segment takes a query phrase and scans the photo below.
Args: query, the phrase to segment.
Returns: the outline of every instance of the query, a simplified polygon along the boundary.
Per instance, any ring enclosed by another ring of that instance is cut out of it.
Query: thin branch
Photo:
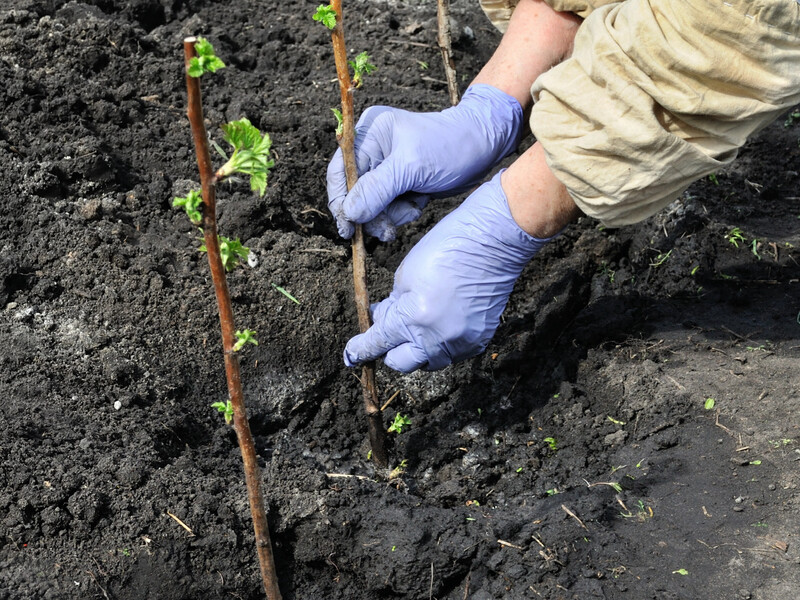
[[[438,0],[438,8],[437,12],[438,26],[438,44],[441,51],[451,104],[454,106],[459,103],[459,97],[458,88],[454,63],[452,56],[452,50],[450,20],[450,4],[449,0]]]
[[[352,189],[358,178],[354,148],[355,130],[353,100],[353,86],[350,78],[344,34],[342,4],[342,0],[333,0],[330,5],[336,13],[336,25],[331,33],[334,56],[341,95],[342,113],[342,133],[337,138],[343,154],[348,191]],[[385,433],[375,381],[375,363],[371,361],[363,364],[361,380],[363,399],[368,421],[369,436],[373,460],[378,467],[384,468],[388,467],[388,458],[385,447]],[[363,230],[360,225],[356,225],[352,241],[354,288],[360,331],[365,332],[371,325],[366,269],[366,254]]]
[[[257,455],[244,404],[238,356],[233,350],[235,342],[235,329],[232,305],[219,249],[216,218],[216,182],[210,156],[207,134],[204,123],[199,79],[188,75],[189,62],[196,56],[195,48],[196,37],[189,37],[184,40],[184,46],[188,100],[188,115],[195,144],[204,205],[203,220],[204,239],[218,307],[222,336],[225,368],[230,400],[234,411],[234,427],[242,456],[261,573],[267,598],[271,600],[281,600],[261,486],[260,472],[257,461]]]

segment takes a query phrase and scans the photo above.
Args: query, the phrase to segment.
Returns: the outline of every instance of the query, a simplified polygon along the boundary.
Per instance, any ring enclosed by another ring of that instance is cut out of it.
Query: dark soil
[[[309,17],[319,2],[139,0],[8,0],[0,10],[0,167],[0,249],[0,599],[253,599],[263,597],[235,435],[209,405],[226,397],[215,303],[197,232],[171,202],[198,178],[185,108],[181,39],[192,34],[207,35],[229,67],[203,80],[207,122],[218,142],[220,123],[244,116],[273,136],[277,164],[263,199],[237,184],[220,191],[220,230],[250,245],[258,262],[229,276],[239,326],[258,330],[261,343],[242,356],[246,398],[260,456],[281,586],[286,600],[469,599],[791,599],[800,591],[800,550],[798,486],[800,383],[800,127],[783,117],[749,144],[734,167],[698,183],[663,213],[637,226],[610,231],[585,218],[544,249],[521,278],[497,336],[486,354],[444,371],[403,376],[381,367],[378,377],[383,400],[399,391],[385,415],[409,414],[413,425],[392,439],[392,463],[407,465],[398,477],[376,472],[367,458],[366,429],[357,381],[342,364],[341,349],[356,329],[347,243],[338,238],[325,206],[324,171],[335,146],[331,108],[338,100],[328,34]],[[350,0],[346,34],[352,50],[369,49],[380,70],[356,96],[358,110],[378,102],[416,110],[438,110],[448,103],[435,37],[435,2]],[[489,57],[499,37],[471,0],[452,6],[457,25],[455,57],[463,87]],[[410,246],[456,201],[439,201],[391,245],[370,247],[374,298],[388,294],[394,269]],[[737,226],[746,238],[737,248],[726,236]],[[273,284],[288,289],[300,305],[275,290]]]

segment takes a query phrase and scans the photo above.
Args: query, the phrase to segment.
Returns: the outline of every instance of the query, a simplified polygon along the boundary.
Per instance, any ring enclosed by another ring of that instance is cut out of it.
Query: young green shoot
[[[758,250],[761,245],[758,239],[754,238],[751,243],[751,251],[754,256],[759,260],[761,260],[761,258],[760,254]]]
[[[312,17],[314,20],[320,22],[331,31],[336,27],[336,12],[331,5],[319,5],[316,11]]]
[[[211,404],[211,408],[216,408],[219,412],[223,413],[225,420],[226,424],[230,425],[233,419],[234,411],[232,404],[230,399],[225,402],[215,402]]]
[[[408,459],[404,459],[390,472],[389,477],[390,480],[394,479],[405,473],[408,465]]]
[[[369,62],[370,58],[367,52],[363,51],[355,57],[354,61],[348,61],[348,63],[353,70],[353,84],[356,88],[360,88],[363,82],[363,77],[377,70],[377,67]]]
[[[672,574],[678,574],[684,576],[688,575],[690,573],[685,568],[681,568],[672,572]]]
[[[215,55],[212,44],[204,38],[197,38],[195,45],[195,49],[197,56],[192,58],[189,63],[188,72],[189,76],[195,78],[200,77],[206,73],[215,73],[217,70],[225,67],[224,62]]]
[[[267,178],[269,170],[275,165],[269,154],[271,147],[271,137],[266,133],[262,134],[247,118],[242,119],[225,124],[221,126],[224,133],[224,138],[233,148],[233,153],[226,163],[217,171],[216,176],[220,181],[235,173],[242,173],[250,176],[251,189],[263,196],[267,186]]]
[[[705,399],[704,406],[705,410],[712,410],[715,406],[716,402],[714,398],[710,397]]]
[[[548,447],[554,452],[558,450],[557,441],[555,438],[551,437],[546,437],[543,441],[548,444]]]
[[[388,430],[389,433],[402,433],[403,428],[411,425],[411,419],[407,416],[397,413],[395,416],[393,421]]]
[[[655,268],[659,267],[665,263],[669,258],[673,250],[670,250],[666,253],[660,253],[650,265],[651,267]]]
[[[740,243],[745,243],[746,239],[742,230],[738,227],[734,227],[729,233],[724,236],[731,244],[738,248]]]
[[[235,331],[235,336],[237,340],[232,349],[236,352],[240,351],[247,343],[258,346],[258,342],[255,337],[256,331],[246,329],[242,331],[238,330]]]
[[[273,283],[271,283],[272,287],[279,292],[285,296],[293,302],[300,305],[300,301],[297,299],[284,288]]]
[[[223,236],[218,236],[219,249],[222,262],[225,271],[230,271],[236,266],[241,263],[246,263],[249,255],[249,248],[244,246],[238,238],[233,240]],[[204,243],[199,249],[200,252],[207,252],[207,248]]]
[[[343,131],[343,116],[341,110],[337,108],[330,108],[336,118],[337,124],[335,132],[337,137],[342,135]]]
[[[203,204],[202,196],[200,192],[195,190],[191,190],[186,197],[175,197],[173,200],[173,207],[178,208],[182,207],[193,224],[198,225],[202,222],[202,214],[199,207]]]
[[[616,425],[623,426],[627,423],[626,422],[619,420],[615,419],[609,415],[607,418],[610,422]]]
[[[716,174],[714,173],[713,173],[708,176],[710,181],[715,185],[719,186],[719,182]]]

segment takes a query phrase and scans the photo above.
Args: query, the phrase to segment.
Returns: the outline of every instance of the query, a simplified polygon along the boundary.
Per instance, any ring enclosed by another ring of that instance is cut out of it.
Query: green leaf
[[[689,573],[686,569],[682,568],[672,572],[673,574],[677,574],[685,576],[689,574]]]
[[[411,419],[407,416],[397,413],[394,418],[393,422],[388,429],[388,432],[391,433],[395,432],[399,434],[402,433],[403,428],[411,425]]]
[[[335,29],[336,24],[336,12],[331,5],[319,5],[316,11],[312,17],[314,21],[318,21],[331,30]]]
[[[223,236],[218,236],[220,255],[225,270],[229,271],[242,262],[246,262],[249,255],[249,248],[245,247],[238,238],[233,240],[227,238]]]
[[[198,56],[191,58],[187,72],[191,77],[199,77],[208,72],[213,73],[220,69],[225,67],[224,62],[215,55],[212,44],[204,38],[198,38],[194,48]]]
[[[300,301],[298,300],[286,290],[284,288],[273,283],[271,283],[272,287],[284,295],[292,301],[297,304],[300,304]]]
[[[343,116],[341,111],[337,108],[331,108],[332,113],[333,112],[337,122],[337,126],[335,132],[337,136],[342,135],[343,131]]]
[[[199,209],[203,202],[203,201],[200,191],[193,190],[188,193],[186,197],[175,197],[173,200],[173,207],[183,207],[190,220],[195,224],[199,224],[202,220],[202,215]]]
[[[239,351],[248,343],[258,346],[258,342],[255,337],[256,331],[255,331],[246,328],[243,332],[238,330],[234,333],[237,340],[233,347],[233,351],[237,353]]]
[[[221,402],[215,402],[211,404],[211,408],[216,408],[219,412],[223,413],[227,425],[232,422],[234,413],[233,407],[229,398],[225,403]]]
[[[269,170],[274,166],[274,161],[270,159],[271,139],[267,133],[262,134],[247,118],[241,119],[221,126],[224,133],[224,138],[234,149],[233,153],[228,161],[217,173],[219,180],[236,173],[250,174],[251,189],[263,195],[267,186],[267,178]]]
[[[367,52],[365,51],[357,55],[353,61],[348,61],[348,63],[354,72],[353,83],[357,88],[362,86],[363,81],[363,76],[368,75],[378,69],[377,67],[369,62],[370,58]]]
[[[704,405],[705,410],[712,410],[715,406],[715,399],[710,397],[705,400]]]

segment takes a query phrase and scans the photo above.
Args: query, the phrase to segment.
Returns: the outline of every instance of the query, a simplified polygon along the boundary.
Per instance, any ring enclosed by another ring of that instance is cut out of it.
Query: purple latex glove
[[[464,191],[477,184],[493,166],[515,149],[521,136],[523,117],[522,107],[516,99],[489,85],[477,84],[468,88],[457,106],[433,113],[418,113],[382,106],[374,106],[364,112],[356,127],[355,149],[359,181],[348,194],[341,150],[337,150],[327,169],[328,204],[342,238],[350,238],[353,234],[353,223],[364,223],[366,232],[384,241],[391,241],[395,235],[395,228],[418,218],[431,196],[443,197]]]
[[[420,368],[435,370],[483,352],[494,334],[515,282],[527,263],[548,240],[537,239],[524,232],[513,219],[498,175],[479,188],[417,243],[398,268],[390,296],[373,307],[374,325],[366,332],[351,339],[344,350],[344,360],[348,367],[385,355],[385,364],[398,371],[409,372]]]

